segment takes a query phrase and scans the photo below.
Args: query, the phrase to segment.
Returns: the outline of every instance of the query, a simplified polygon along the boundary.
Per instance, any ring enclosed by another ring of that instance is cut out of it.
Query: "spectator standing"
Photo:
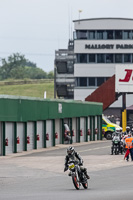
[[[131,137],[131,133],[129,133],[127,138],[125,139],[125,143],[126,147],[125,145],[126,150],[129,149],[131,157],[131,161],[133,161],[133,137]],[[129,161],[129,153],[126,158],[127,161]]]

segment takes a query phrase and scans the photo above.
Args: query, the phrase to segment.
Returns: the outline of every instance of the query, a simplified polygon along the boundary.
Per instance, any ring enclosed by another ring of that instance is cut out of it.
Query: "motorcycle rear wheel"
[[[76,176],[72,176],[73,183],[76,189],[79,190],[80,189],[80,185],[77,181],[77,177]]]

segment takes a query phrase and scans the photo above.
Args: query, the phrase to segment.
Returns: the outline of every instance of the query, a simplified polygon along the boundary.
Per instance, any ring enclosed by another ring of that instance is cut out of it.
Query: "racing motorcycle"
[[[83,189],[87,189],[88,187],[88,181],[84,173],[82,172],[78,163],[78,161],[72,161],[68,162],[68,168],[70,171],[70,176],[72,176],[72,180],[74,185],[77,190],[79,190],[81,185],[85,188]]]

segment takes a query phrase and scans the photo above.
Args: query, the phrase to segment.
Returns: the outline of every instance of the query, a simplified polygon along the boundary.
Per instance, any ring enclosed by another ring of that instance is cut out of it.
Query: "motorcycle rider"
[[[116,128],[116,130],[112,135],[112,142],[111,151],[111,155],[113,155],[114,145],[114,141],[117,140],[118,142],[119,150],[120,152],[120,139],[121,141],[120,136],[120,128]]]
[[[112,138],[113,140],[114,136],[116,136],[120,138],[121,134],[120,132],[120,128],[117,127],[115,131],[112,135]]]
[[[87,169],[83,167],[83,161],[81,157],[74,149],[75,148],[71,146],[67,148],[67,154],[65,158],[65,165],[64,172],[68,170],[68,162],[71,160],[78,161],[79,163],[80,168],[81,172],[83,172],[88,180],[89,179],[90,179],[89,175],[87,173]],[[71,176],[71,173],[67,174],[70,176]]]
[[[126,128],[126,132],[125,130],[124,135],[126,135],[130,134],[130,127],[128,125]]]

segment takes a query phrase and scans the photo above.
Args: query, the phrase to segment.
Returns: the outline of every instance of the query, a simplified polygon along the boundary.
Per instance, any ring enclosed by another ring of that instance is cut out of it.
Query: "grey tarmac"
[[[55,200],[61,198],[64,200],[67,199],[102,199],[119,199],[117,200],[127,198],[127,194],[129,200],[132,199],[133,194],[132,185],[133,178],[132,172],[127,176],[127,172],[131,172],[133,169],[133,162],[127,162],[123,159],[125,155],[110,155],[110,151],[111,141],[97,141],[84,143],[80,143],[72,144],[75,148],[80,154],[84,161],[84,166],[87,167],[89,174],[91,178],[89,182],[89,187],[86,191],[81,187],[81,191],[77,191],[74,187],[72,183],[71,177],[68,177],[68,172],[63,173],[64,166],[64,162],[66,151],[67,145],[58,145],[55,147],[44,149],[37,150],[33,150],[29,152],[24,152],[6,156],[4,157],[0,157],[0,199],[8,199],[12,200],[14,199],[23,200],[21,199],[29,200],[34,199],[38,200],[43,199]]]

